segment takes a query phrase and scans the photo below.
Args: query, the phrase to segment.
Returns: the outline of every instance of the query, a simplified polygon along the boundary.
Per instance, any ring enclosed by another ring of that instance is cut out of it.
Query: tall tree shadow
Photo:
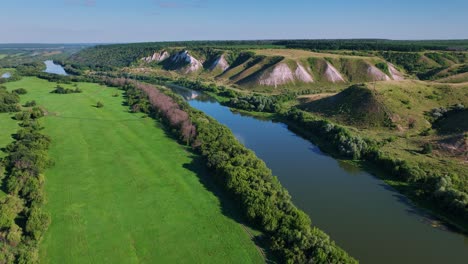
[[[220,209],[223,215],[232,219],[242,226],[244,230],[255,244],[259,253],[264,259],[266,263],[279,263],[278,260],[270,249],[269,240],[262,234],[256,235],[254,230],[259,230],[247,222],[246,218],[242,213],[242,209],[240,204],[235,198],[222,188],[222,183],[216,180],[216,175],[207,168],[205,159],[188,148],[187,149],[191,154],[191,163],[187,163],[183,165],[184,168],[193,172],[198,176],[200,182],[204,187],[207,190],[212,193],[218,198],[220,205]]]

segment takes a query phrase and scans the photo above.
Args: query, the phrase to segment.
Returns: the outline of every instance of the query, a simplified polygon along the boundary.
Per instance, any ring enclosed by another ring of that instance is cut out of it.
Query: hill
[[[324,97],[310,96],[305,96],[300,99],[300,107],[305,110],[320,114],[347,124],[360,127],[385,127],[402,131],[411,130],[416,131],[426,129],[431,127],[430,118],[428,114],[433,109],[442,107],[447,108],[457,104],[468,105],[468,86],[462,86],[438,84],[428,84],[422,81],[408,80],[398,82],[394,81],[388,82],[378,82],[374,84],[360,85],[353,85],[339,93],[335,95],[328,95]]]
[[[218,83],[244,89],[277,93],[290,90],[303,90],[307,89],[334,90],[358,83],[380,81],[402,81],[406,79],[437,80],[444,82],[464,82],[466,78],[468,55],[466,51],[435,50],[411,51],[381,51],[353,52],[331,50],[318,52],[296,49],[286,49],[281,46],[262,45],[238,46],[233,44],[212,42],[188,42],[184,43],[148,43],[99,46],[86,49],[70,57],[66,62],[77,69],[112,70],[125,73],[166,76],[172,78],[184,77],[194,79],[200,78]]]
[[[374,126],[382,126],[389,123],[389,119],[391,115],[390,111],[385,105],[383,101],[378,97],[377,93],[370,89],[365,85],[353,85],[338,94],[309,102],[307,99],[303,100],[302,109],[312,112],[322,114],[326,116],[348,124],[361,127]]]

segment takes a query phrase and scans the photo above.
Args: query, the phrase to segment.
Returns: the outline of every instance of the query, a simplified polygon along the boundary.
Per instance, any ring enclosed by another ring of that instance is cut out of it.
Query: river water
[[[44,72],[53,74],[62,75],[68,75],[62,66],[58,64],[56,64],[51,60],[47,60],[43,62],[46,64],[46,69]]]
[[[1,78],[3,78],[7,79],[11,77],[11,73],[7,72],[5,74],[4,72],[1,76]]]
[[[184,88],[172,88],[187,100],[191,106],[204,112],[230,128],[239,141],[252,150],[265,162],[292,196],[294,203],[311,217],[312,223],[326,232],[340,246],[363,263],[445,263],[449,264],[468,263],[468,238],[463,235],[450,231],[433,218],[414,206],[409,200],[394,190],[383,181],[358,168],[333,158],[321,152],[319,148],[290,131],[285,124],[255,118],[234,113],[208,96]]]

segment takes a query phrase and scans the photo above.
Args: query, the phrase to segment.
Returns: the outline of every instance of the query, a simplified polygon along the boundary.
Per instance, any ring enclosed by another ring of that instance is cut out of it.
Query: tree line
[[[268,238],[272,250],[284,263],[356,263],[356,261],[340,248],[322,231],[315,227],[312,227],[310,218],[302,211],[295,207],[288,192],[272,174],[264,162],[239,142],[228,128],[222,125],[202,112],[193,109],[169,91],[163,92],[154,86],[123,79],[106,80],[106,83],[121,87],[126,91],[127,101],[132,111],[142,111],[154,116],[162,116],[169,120],[168,124],[184,139],[184,125],[174,125],[169,116],[170,109],[175,109],[185,112],[175,119],[181,124],[192,124],[194,133],[190,134],[192,147],[204,157],[207,166],[211,171],[215,181],[219,183],[241,204],[244,214],[250,223],[261,229]]]
[[[315,50],[363,50],[386,51],[393,51],[414,52],[428,50],[464,50],[468,49],[468,40],[444,40],[424,41],[396,40],[374,39],[339,39],[331,40],[320,39],[316,40],[283,40],[274,42],[273,44],[287,47],[288,48],[306,49]]]
[[[377,166],[390,175],[390,178],[406,183],[412,195],[429,202],[445,215],[459,223],[468,223],[468,195],[463,189],[464,187],[457,186],[454,182],[460,177],[452,172],[443,172],[435,170],[422,164],[410,164],[408,161],[392,157],[379,150],[385,142],[377,142],[367,138],[363,138],[354,135],[346,128],[316,117],[302,110],[293,107],[285,116],[286,121],[299,129],[299,133],[306,131],[312,134],[319,139],[318,145],[324,146],[334,154],[344,158],[348,158],[358,160],[368,161]]]
[[[4,181],[3,191],[7,194],[0,199],[0,263],[39,263],[38,246],[50,222],[50,216],[43,209],[44,199],[44,177],[42,172],[52,164],[47,153],[50,143],[50,138],[40,133],[42,127],[37,120],[44,115],[40,108],[35,108],[18,113],[15,117],[19,122],[20,128],[14,136],[14,142],[8,145],[3,151],[8,155],[0,160],[0,178]]]

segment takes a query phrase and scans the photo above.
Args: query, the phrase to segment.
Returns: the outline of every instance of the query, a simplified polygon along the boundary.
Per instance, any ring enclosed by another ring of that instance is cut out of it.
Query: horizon
[[[437,1],[424,1],[382,0],[378,3],[368,0],[352,3],[345,1],[335,0],[324,2],[299,1],[285,2],[272,2],[260,0],[253,4],[244,0],[232,2],[219,2],[207,0],[141,0],[130,3],[119,3],[109,0],[46,0],[39,2],[28,0],[17,0],[3,3],[2,6],[8,15],[0,17],[0,22],[10,26],[0,28],[0,43],[11,44],[21,43],[42,44],[80,44],[84,43],[101,44],[141,43],[146,42],[247,40],[308,39],[379,39],[402,40],[449,40],[468,39],[468,18],[463,12],[468,9],[468,2],[459,0]]]
[[[117,42],[0,42],[0,45],[23,45],[21,44],[30,45],[91,45],[107,45],[130,44],[159,43],[189,42],[218,42],[245,41],[291,41],[314,40],[320,40],[327,41],[338,40],[373,40],[396,41],[420,42],[433,41],[468,41],[468,38],[450,39],[394,39],[372,38],[324,38],[316,39],[312,38],[306,39],[288,39],[283,39],[214,39],[184,40],[167,40],[157,41]]]

